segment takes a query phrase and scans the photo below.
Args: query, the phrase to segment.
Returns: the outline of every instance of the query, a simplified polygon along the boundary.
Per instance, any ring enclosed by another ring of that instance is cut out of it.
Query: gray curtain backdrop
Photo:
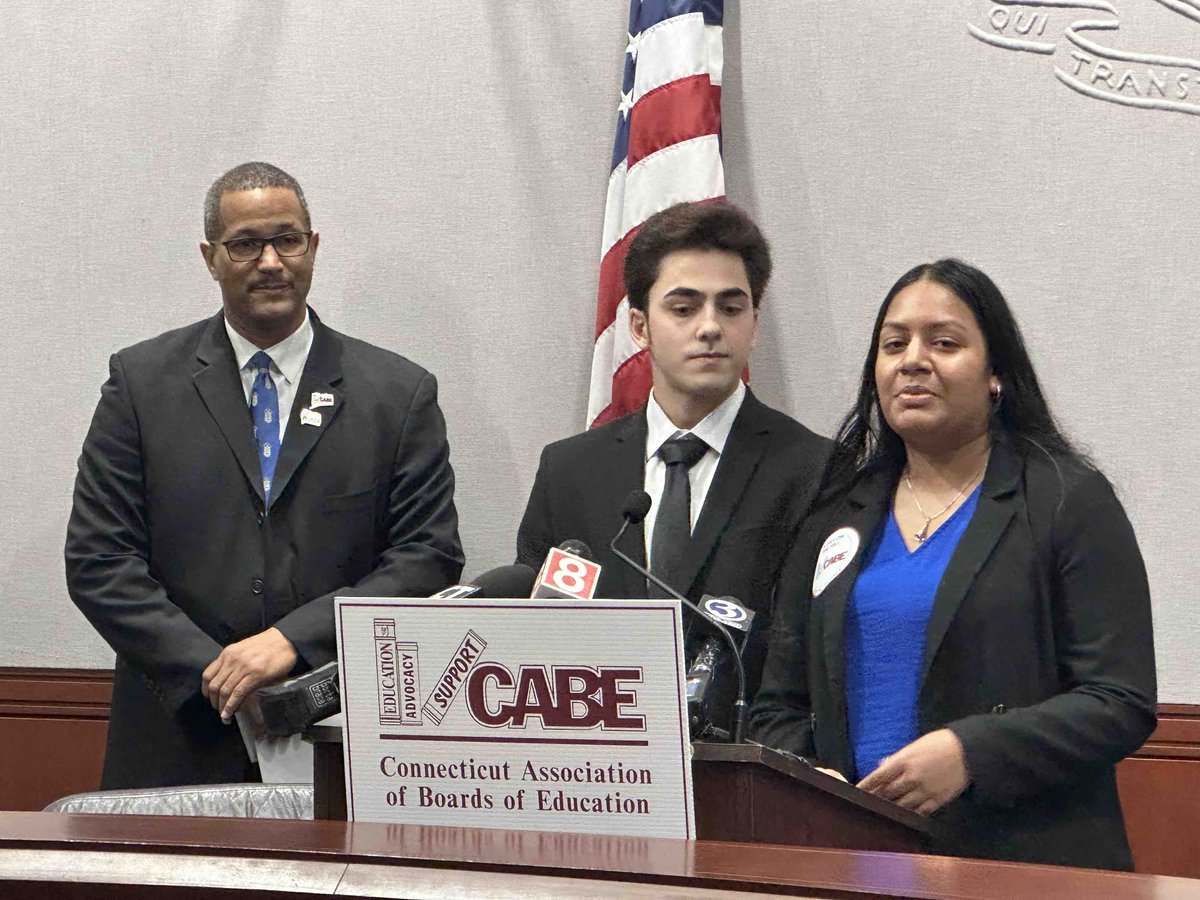
[[[72,3],[7,0],[0,14],[0,278],[5,324],[0,341],[8,381],[0,396],[0,620],[4,622],[0,665],[107,667],[113,656],[66,598],[61,554],[77,455],[113,350],[214,313],[220,300],[199,255],[202,195],[216,175],[240,161],[265,158],[291,171],[305,187],[322,241],[310,302],[333,327],[404,354],[437,373],[452,443],[468,575],[512,560],[514,535],[543,443],[579,431],[585,415],[600,232],[628,9],[626,0],[447,2]],[[1156,0],[1122,1],[1118,15],[1053,11],[1046,22],[1010,19],[1036,10],[963,0],[727,2],[724,114],[728,193],[758,217],[773,244],[777,267],[751,372],[761,397],[827,434],[850,405],[876,307],[895,277],[918,261],[957,254],[989,271],[1013,303],[1057,415],[1115,482],[1136,527],[1153,588],[1162,700],[1200,703],[1195,603],[1200,494],[1194,467],[1200,446],[1191,400],[1200,372],[1195,338],[1200,281],[1195,215],[1200,177],[1200,114],[1128,103],[1187,91],[1200,112],[1200,73],[1178,63],[1200,59],[1200,20]],[[1119,27],[1087,35],[1131,59],[1106,58],[1068,43],[1064,28],[1077,18],[1119,18]],[[1004,49],[973,36],[967,26],[1050,45],[1050,52]]]

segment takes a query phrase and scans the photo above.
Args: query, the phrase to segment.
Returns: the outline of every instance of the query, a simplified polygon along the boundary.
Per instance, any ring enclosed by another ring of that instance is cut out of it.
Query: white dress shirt
[[[264,351],[271,359],[270,373],[276,388],[279,407],[279,440],[282,445],[303,370],[312,345],[314,333],[310,321],[310,315],[307,310],[304,319],[296,331],[280,342]],[[248,406],[255,375],[253,368],[247,367],[250,360],[260,349],[234,330],[226,319],[224,323],[233,348],[240,375],[246,401]]]
[[[671,438],[690,433],[704,440],[708,447],[704,455],[689,471],[690,497],[690,526],[694,530],[729,435],[746,393],[745,385],[740,381],[732,394],[693,428],[685,431],[676,427],[658,404],[652,390],[646,406],[647,434],[644,479],[644,489],[651,496],[652,504],[644,523],[647,566],[651,561],[651,543],[659,504],[665,485],[666,464],[658,454],[659,447]]]

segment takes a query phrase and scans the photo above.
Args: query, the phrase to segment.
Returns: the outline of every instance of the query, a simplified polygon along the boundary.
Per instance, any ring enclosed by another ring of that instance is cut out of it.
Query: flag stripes
[[[649,359],[633,343],[628,331],[629,308],[623,285],[623,263],[630,242],[645,218],[677,202],[717,199],[725,195],[720,143],[720,89],[723,60],[722,37],[723,0],[631,0],[629,35],[605,211],[588,416],[588,426],[598,425],[639,408],[645,401],[651,385]]]

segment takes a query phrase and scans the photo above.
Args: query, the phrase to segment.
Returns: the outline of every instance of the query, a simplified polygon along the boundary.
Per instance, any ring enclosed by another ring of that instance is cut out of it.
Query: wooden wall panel
[[[0,668],[0,810],[37,810],[58,797],[98,788],[107,730],[108,707],[111,697],[111,671],[21,668]],[[1158,728],[1139,752],[1118,766],[1118,783],[1138,872],[1200,878],[1200,734],[1200,706],[1162,704]]]
[[[37,810],[64,795],[98,789],[106,741],[112,671],[21,668],[0,668],[0,810]]]
[[[1200,761],[1193,759],[1135,758],[1124,760],[1118,767],[1118,781],[1123,811],[1137,872],[1200,878]]]
[[[1133,756],[1118,765],[1118,786],[1136,868],[1140,872],[1200,878],[1200,751],[1200,706],[1164,704],[1159,706],[1159,725],[1145,745]]]

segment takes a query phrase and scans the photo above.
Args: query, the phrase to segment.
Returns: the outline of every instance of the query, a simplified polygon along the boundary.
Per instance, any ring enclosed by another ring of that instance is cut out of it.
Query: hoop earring
[[[995,390],[991,394],[991,401],[994,408],[1000,405],[1002,394],[1002,387],[998,384]]]

